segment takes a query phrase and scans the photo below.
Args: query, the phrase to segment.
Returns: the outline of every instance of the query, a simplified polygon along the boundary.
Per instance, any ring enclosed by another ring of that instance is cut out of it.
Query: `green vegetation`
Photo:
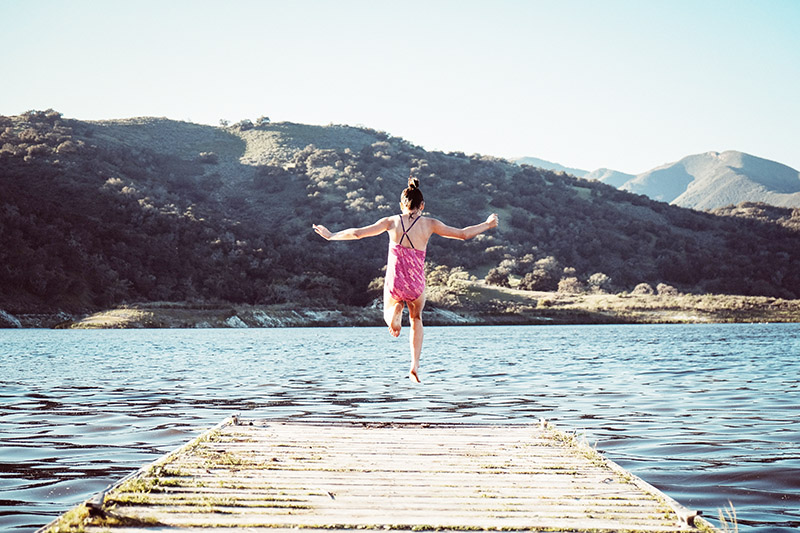
[[[93,123],[66,119],[50,109],[0,119],[0,273],[0,310],[16,315],[65,311],[74,315],[157,302],[180,302],[184,309],[211,311],[243,306],[323,310],[364,309],[378,296],[387,243],[381,238],[348,243],[327,243],[310,231],[313,222],[335,229],[366,224],[397,211],[397,201],[410,171],[420,178],[429,213],[455,226],[473,224],[492,212],[501,214],[501,228],[465,243],[435,238],[428,247],[432,306],[453,311],[466,305],[471,316],[512,316],[516,311],[549,317],[564,309],[557,303],[564,295],[636,294],[636,289],[674,298],[712,293],[787,300],[800,299],[800,210],[745,204],[708,213],[675,207],[594,182],[486,156],[431,152],[379,131],[341,126],[320,127],[271,122],[266,117],[221,128],[152,118]],[[133,318],[122,313],[103,327],[135,322],[168,327],[141,307]],[[530,293],[493,298],[492,287]],[[184,326],[198,322],[188,315]],[[541,297],[542,290],[559,296]]]

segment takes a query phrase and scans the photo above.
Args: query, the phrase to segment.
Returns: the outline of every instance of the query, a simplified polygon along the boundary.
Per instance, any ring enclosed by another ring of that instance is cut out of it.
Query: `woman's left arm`
[[[498,215],[493,213],[487,218],[485,222],[475,225],[462,228],[453,228],[437,220],[433,219],[433,232],[443,237],[447,238],[463,240],[471,239],[480,234],[488,230],[498,226]]]
[[[336,232],[332,232],[322,225],[313,225],[315,232],[327,240],[355,240],[378,235],[390,229],[391,222],[389,217],[385,217],[370,225],[358,228],[350,228]]]

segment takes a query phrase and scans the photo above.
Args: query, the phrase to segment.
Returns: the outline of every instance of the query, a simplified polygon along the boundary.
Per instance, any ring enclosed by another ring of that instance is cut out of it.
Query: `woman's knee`
[[[410,319],[421,319],[423,309],[425,304],[424,296],[416,300],[408,303],[409,315]]]
[[[384,313],[390,313],[395,312],[398,307],[402,308],[404,304],[400,302],[393,299],[384,299]]]

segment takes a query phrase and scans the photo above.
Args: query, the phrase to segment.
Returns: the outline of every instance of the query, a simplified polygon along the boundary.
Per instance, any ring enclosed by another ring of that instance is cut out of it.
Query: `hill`
[[[521,157],[513,160],[513,162],[519,165],[527,165],[549,170],[565,172],[574,176],[581,177],[585,177],[588,172],[584,170],[570,167],[563,166],[563,165],[534,157]]]
[[[676,162],[663,165],[641,174],[633,176],[606,170],[593,172],[585,177],[596,179],[634,193],[645,195],[653,199],[695,209],[710,209],[747,202],[758,202],[787,207],[800,207],[800,172],[785,165],[736,151],[712,152],[688,156]]]
[[[634,175],[628,174],[610,169],[605,168],[601,168],[584,175],[585,179],[592,180],[596,180],[611,186],[618,188],[622,187],[627,182],[634,178]]]
[[[458,307],[465,296],[456,288],[473,277],[530,291],[632,290],[641,283],[694,293],[712,292],[791,298],[800,297],[800,234],[795,227],[800,215],[789,209],[766,212],[758,209],[712,214],[671,206],[600,183],[492,157],[428,151],[386,133],[364,128],[244,121],[224,128],[153,118],[97,122],[70,120],[49,109],[0,119],[0,309],[12,314],[39,312],[88,312],[128,302],[180,302],[307,306],[330,309],[367,305],[378,295],[386,251],[385,237],[347,243],[323,241],[310,230],[313,222],[335,228],[364,225],[397,211],[397,203],[410,171],[421,179],[429,214],[458,227],[476,223],[494,211],[501,215],[501,228],[464,243],[439,238],[429,244],[430,307]]]

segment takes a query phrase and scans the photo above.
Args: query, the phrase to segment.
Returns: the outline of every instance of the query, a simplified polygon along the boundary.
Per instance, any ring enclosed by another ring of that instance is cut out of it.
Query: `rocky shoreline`
[[[0,328],[96,329],[192,328],[269,328],[292,327],[360,327],[383,326],[382,312],[376,307],[338,309],[302,308],[287,308],[280,306],[239,306],[204,309],[183,308],[176,305],[163,306],[143,304],[120,307],[86,315],[71,315],[62,312],[50,314],[22,314],[14,316],[4,312],[0,314]],[[457,313],[446,309],[428,308],[425,313],[425,324],[430,325],[463,325],[524,324],[530,321],[521,317],[491,317]],[[546,317],[529,323],[547,323]]]

